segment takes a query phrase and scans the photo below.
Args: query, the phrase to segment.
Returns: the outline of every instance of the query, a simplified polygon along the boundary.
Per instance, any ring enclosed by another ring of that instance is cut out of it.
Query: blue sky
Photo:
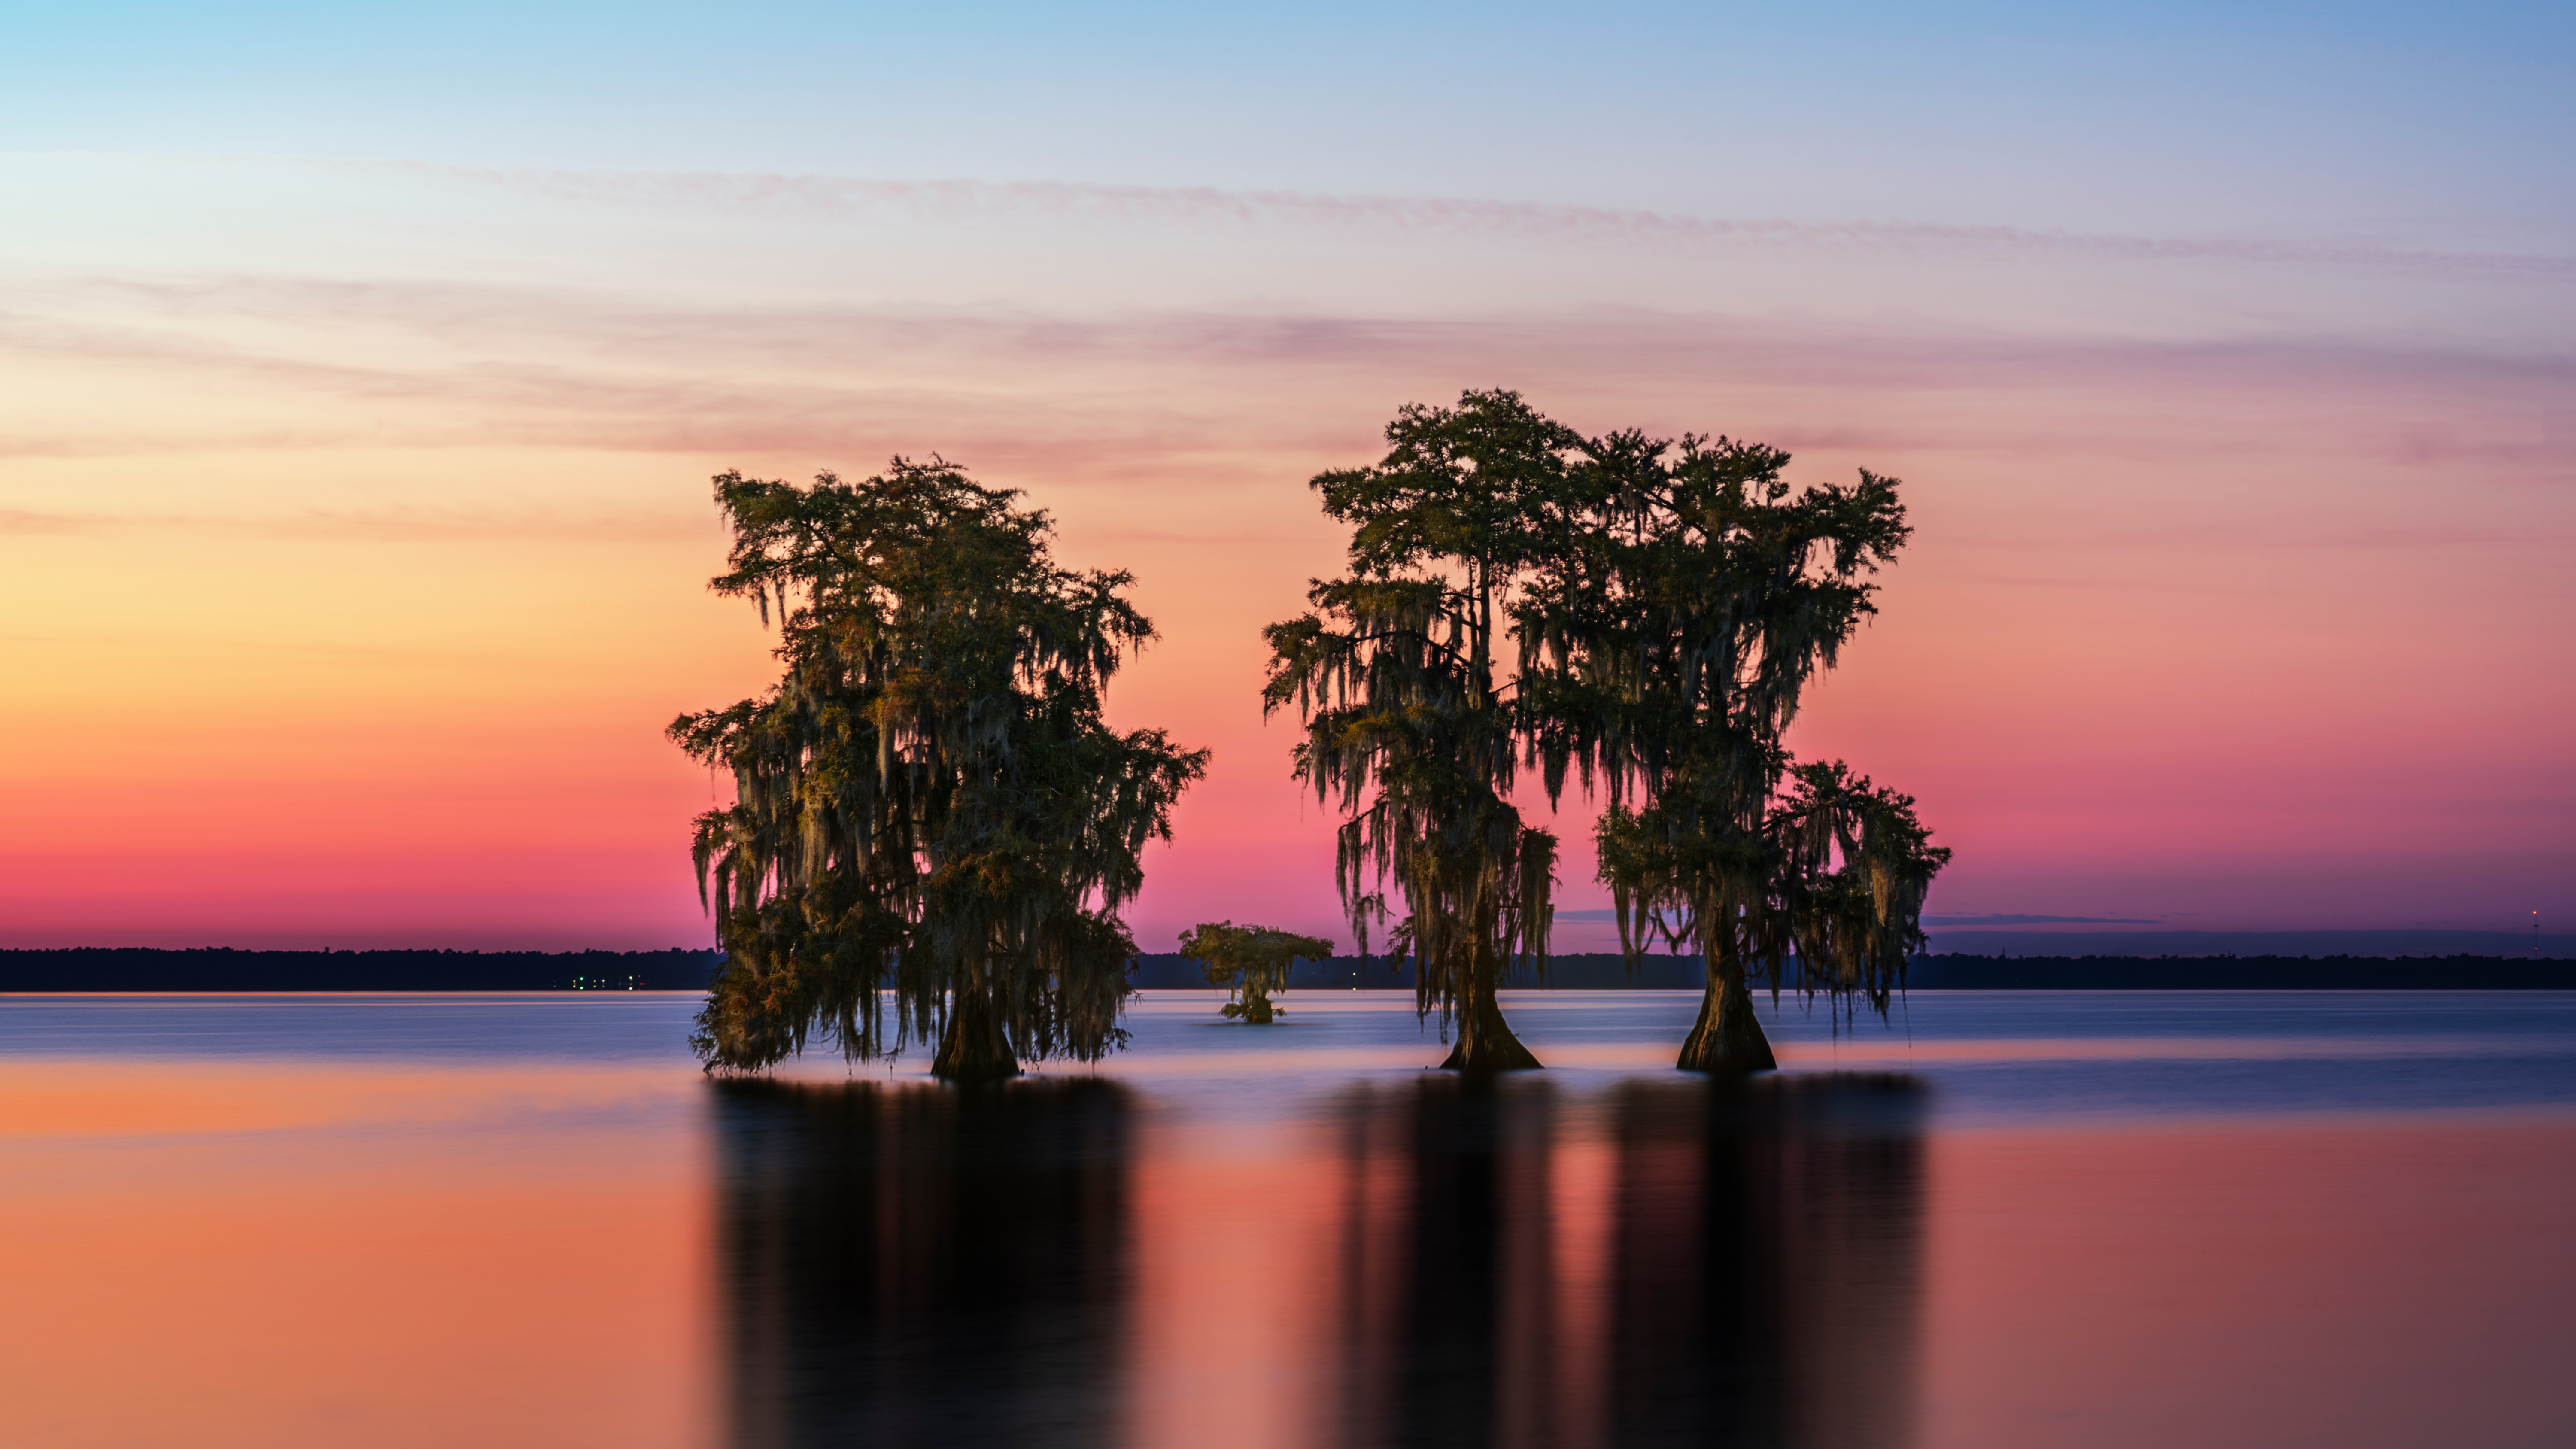
[[[1812,220],[1866,219],[2553,251],[2576,206],[2576,23],[2565,6],[1024,6],[465,6],[22,6],[0,58],[0,132],[10,150],[251,152],[580,168],[795,171],[883,178],[972,178],[1454,195]]]

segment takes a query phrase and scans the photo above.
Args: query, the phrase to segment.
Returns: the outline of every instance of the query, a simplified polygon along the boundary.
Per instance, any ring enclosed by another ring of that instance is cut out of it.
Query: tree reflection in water
[[[1727,1087],[1686,1079],[1569,1098],[1543,1078],[1480,1083],[1444,1077],[1354,1089],[1320,1107],[1325,1149],[1292,1123],[1229,1136],[1226,1155],[1277,1153],[1253,1218],[1224,1225],[1263,1256],[1286,1314],[1253,1328],[1240,1301],[1172,1288],[1188,1257],[1138,1272],[1194,1216],[1233,1210],[1224,1164],[1138,1164],[1147,1141],[1130,1091],[1098,1080],[978,1090],[718,1083],[718,1256],[727,1318],[732,1436],[739,1449],[852,1444],[1312,1443],[1342,1445],[1901,1445],[1910,1439],[1923,1187],[1916,1090],[1906,1078],[1780,1077]],[[1188,1389],[1257,1340],[1288,1396],[1194,1396]],[[1133,1226],[1146,1172],[1164,1185],[1154,1231]],[[1131,1352],[1149,1314],[1162,1314],[1157,1362]],[[1179,1421],[1136,1405],[1194,1403]],[[1136,1304],[1140,1276],[1172,1301]],[[1186,1151],[1185,1135],[1157,1134],[1155,1151]]]
[[[1896,1445],[1911,1441],[1923,1186],[1916,1090],[1902,1077],[1790,1078],[1691,1094],[1632,1089],[1620,1106],[1621,1205],[1609,1402],[1618,1442],[1709,1441],[1807,1446]]]
[[[1346,1444],[1880,1446],[1910,1441],[1923,1189],[1916,1086],[1907,1078],[1843,1076],[1625,1085],[1588,1124],[1540,1084],[1427,1081],[1407,1092],[1358,1091],[1344,1102],[1337,1441]]]
[[[840,1445],[1107,1444],[1116,1433],[1126,1310],[1130,1101],[1125,1089],[1094,1080],[963,1090],[731,1081],[714,1083],[720,1177],[716,1259],[725,1301],[731,1431],[739,1449]]]

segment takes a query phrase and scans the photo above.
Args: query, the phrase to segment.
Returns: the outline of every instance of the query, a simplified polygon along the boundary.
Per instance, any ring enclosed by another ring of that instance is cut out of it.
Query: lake
[[[1094,1070],[1055,1064],[999,1093],[932,1087],[920,1052],[892,1070],[809,1060],[771,1082],[706,1081],[685,1049],[691,996],[0,997],[0,1427],[11,1445],[784,1446],[853,1444],[2499,1446],[2576,1444],[2576,993],[1916,993],[1885,1023],[1763,1005],[1785,1071],[1726,1091],[1669,1071],[1696,995],[1633,991],[1507,993],[1514,1026],[1551,1069],[1478,1088],[1425,1070],[1443,1051],[1395,993],[1292,992],[1279,1027],[1220,1023],[1214,993],[1151,992],[1132,1008],[1133,1048]]]

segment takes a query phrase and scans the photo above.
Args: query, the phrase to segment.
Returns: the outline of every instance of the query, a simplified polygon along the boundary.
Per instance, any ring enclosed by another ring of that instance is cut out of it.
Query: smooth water
[[[1721,1092],[1668,1070],[1697,998],[1676,992],[1532,993],[1506,998],[1515,1026],[1552,1069],[1478,1090],[1423,1068],[1443,1050],[1394,994],[1296,992],[1277,1028],[1218,1022],[1210,993],[1154,992],[1132,1011],[1133,1048],[1097,1070],[1054,1067],[1000,1092],[951,1092],[900,1069],[808,1061],[770,1084],[705,1081],[683,1047],[693,999],[673,995],[0,998],[0,1440],[23,1445],[668,1445],[1009,1444],[2558,1445],[2576,1442],[2576,993],[1917,993],[1888,1024],[1778,1012],[1779,1077]]]

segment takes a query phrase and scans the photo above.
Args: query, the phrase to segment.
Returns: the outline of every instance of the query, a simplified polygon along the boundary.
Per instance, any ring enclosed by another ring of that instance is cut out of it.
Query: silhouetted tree
[[[1275,928],[1224,922],[1201,924],[1180,938],[1180,953],[1199,962],[1210,986],[1229,989],[1233,996],[1221,1009],[1222,1016],[1252,1024],[1269,1024],[1286,1009],[1269,1001],[1270,993],[1286,989],[1290,967],[1296,959],[1325,960],[1332,952],[1330,939],[1298,935]]]
[[[913,1038],[938,1041],[933,1072],[957,1080],[1015,1075],[1020,1057],[1097,1058],[1126,1039],[1118,1024],[1134,945],[1117,911],[1140,888],[1145,843],[1166,837],[1177,795],[1204,772],[1207,752],[1178,749],[1160,730],[1113,731],[1102,722],[1102,691],[1124,658],[1154,634],[1125,596],[1129,574],[1061,569],[1049,553],[1050,519],[944,462],[896,459],[885,474],[852,484],[823,473],[810,488],[721,474],[714,494],[736,537],[716,592],[752,598],[782,632],[783,679],[763,696],[673,722],[669,734],[696,759],[733,772],[738,803],[699,818],[694,853],[702,894],[710,888],[726,963],[699,1018],[694,1044],[711,1067],[758,1069],[799,1051],[817,1029],[853,1058],[892,1054]]]
[[[1364,953],[1371,925],[1388,919],[1385,891],[1390,881],[1405,910],[1391,932],[1390,950],[1416,960],[1417,1008],[1457,1033],[1446,1067],[1469,1071],[1536,1068],[1539,1062],[1511,1032],[1494,995],[1502,971],[1516,956],[1533,956],[1543,971],[1557,841],[1550,832],[1526,825],[1508,799],[1519,751],[1510,683],[1497,679],[1499,648],[1516,591],[1550,541],[1569,457],[1582,441],[1508,392],[1469,393],[1452,409],[1406,405],[1385,431],[1390,450],[1376,466],[1322,473],[1312,480],[1329,516],[1352,527],[1346,576],[1312,585],[1313,612],[1265,631],[1273,652],[1264,712],[1295,705],[1307,728],[1295,754],[1295,773],[1346,816],[1337,838],[1337,883]]]
[[[1520,605],[1524,723],[1553,797],[1571,765],[1605,785],[1611,801],[1598,826],[1600,876],[1612,889],[1623,945],[1632,960],[1654,939],[1704,955],[1705,1001],[1677,1065],[1727,1073],[1771,1068],[1774,1058],[1750,1007],[1749,980],[1767,977],[1777,989],[1797,956],[1801,990],[1865,999],[1881,1010],[1918,943],[1923,892],[1950,852],[1931,847],[1908,798],[1853,778],[1841,764],[1797,767],[1781,741],[1809,684],[1875,608],[1864,574],[1891,560],[1910,534],[1893,480],[1863,470],[1853,486],[1816,485],[1794,495],[1780,476],[1790,455],[1762,445],[1686,435],[1677,443],[1626,431],[1590,441],[1571,477],[1566,526]]]

